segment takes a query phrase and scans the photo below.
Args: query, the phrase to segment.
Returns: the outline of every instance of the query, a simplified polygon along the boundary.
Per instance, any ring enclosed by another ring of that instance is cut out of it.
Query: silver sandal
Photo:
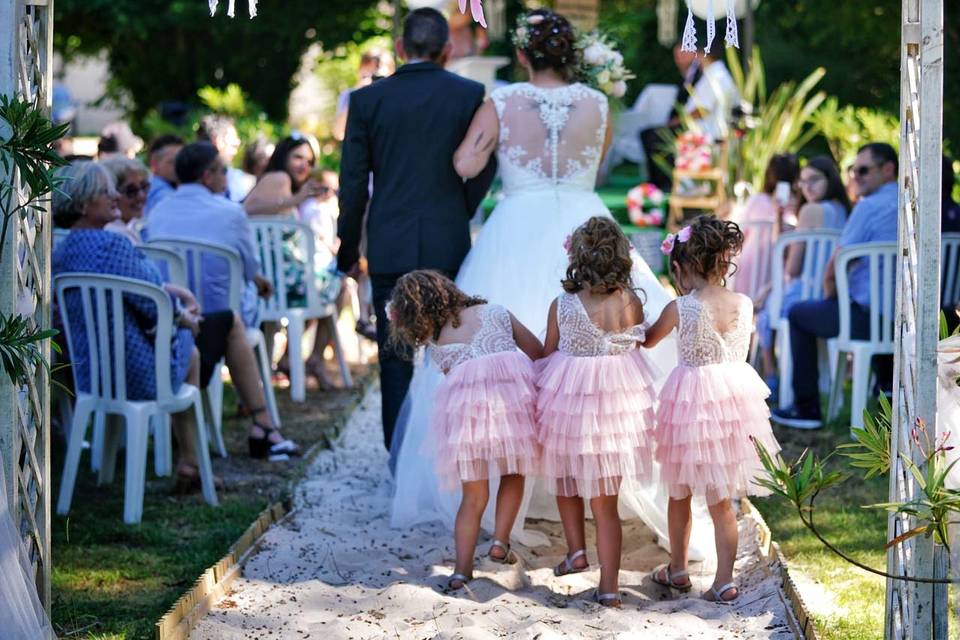
[[[682,593],[690,591],[692,587],[692,583],[689,579],[689,573],[685,570],[672,572],[669,563],[657,567],[650,575],[652,581],[657,584],[666,587],[674,589]],[[688,582],[682,584],[678,584],[675,579],[688,577]],[[666,581],[660,580],[658,577],[663,570],[666,574]]]
[[[718,588],[711,587],[704,595],[709,594],[713,597],[709,598],[703,598],[703,599],[717,604],[730,605],[737,601],[740,596],[740,591],[738,586],[733,581]],[[737,595],[729,599],[725,599],[722,597],[724,593],[733,589],[737,589]]]
[[[587,564],[581,568],[574,567],[573,562],[582,555],[586,561],[585,549],[581,549],[570,555],[566,556],[563,562],[555,567],[554,568],[554,576],[561,577],[567,575],[579,573],[589,570],[589,564]]]
[[[454,573],[448,578],[447,582],[446,589],[451,592],[460,590],[466,586],[466,585],[472,578],[459,573]],[[452,586],[454,582],[460,582],[460,586],[456,587]]]
[[[487,557],[492,561],[499,564],[513,564],[516,562],[516,558],[511,556],[511,545],[507,543],[506,544],[496,538],[491,542]],[[502,558],[496,557],[490,552],[496,547],[503,549],[505,553]]]
[[[593,595],[593,601],[603,606],[613,608],[620,608],[622,605],[622,600],[619,593],[600,593],[598,589]]]

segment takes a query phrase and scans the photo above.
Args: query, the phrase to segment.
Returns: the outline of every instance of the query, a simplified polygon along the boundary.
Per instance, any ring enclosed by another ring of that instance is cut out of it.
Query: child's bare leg
[[[583,499],[577,496],[573,497],[556,496],[557,504],[568,548],[567,556],[585,548],[584,512],[585,508]],[[574,569],[581,569],[587,566],[587,558],[583,555],[571,561]]]
[[[501,477],[497,496],[494,531],[494,538],[509,545],[510,535],[522,502],[523,498],[525,480],[524,476],[517,474],[510,474]],[[490,555],[499,560],[506,559],[507,550],[496,547],[491,549]]]
[[[489,497],[488,480],[462,482],[463,497],[455,520],[455,531],[456,563],[455,572],[469,577],[472,573],[474,554],[480,527],[481,518]],[[458,589],[463,584],[455,581],[450,586]]]
[[[619,584],[618,579],[621,559],[622,543],[622,532],[621,523],[618,512],[618,496],[601,496],[591,499],[591,507],[597,529],[597,545],[600,568],[600,575],[599,592],[604,593],[618,593]]]
[[[709,507],[709,511],[714,525],[717,554],[717,571],[713,585],[714,589],[733,582],[733,572],[738,543],[738,531],[736,519],[730,500],[723,500]],[[725,600],[734,598],[738,593],[735,588],[720,594]]]

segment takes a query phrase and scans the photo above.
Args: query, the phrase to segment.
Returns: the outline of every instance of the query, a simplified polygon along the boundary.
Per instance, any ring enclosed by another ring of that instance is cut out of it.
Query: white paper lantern
[[[690,5],[693,12],[697,17],[706,20],[710,14],[711,3],[714,17],[724,17],[726,9],[726,0],[691,0]],[[737,19],[742,19],[747,13],[747,0],[735,0],[734,7],[735,15]],[[760,0],[751,0],[752,8],[756,10]]]

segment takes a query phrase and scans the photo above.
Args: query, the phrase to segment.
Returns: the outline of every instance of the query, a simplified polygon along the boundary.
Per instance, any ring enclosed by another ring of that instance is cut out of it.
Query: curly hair
[[[744,239],[742,231],[735,222],[719,219],[712,215],[704,214],[694,219],[690,225],[690,236],[685,242],[675,241],[669,256],[670,263],[676,263],[709,281],[719,281],[725,285],[727,276],[731,274],[731,267],[737,268],[732,258],[741,252]]]
[[[562,282],[563,289],[571,294],[587,289],[592,293],[609,293],[626,289],[632,289],[631,271],[633,264],[630,254],[630,243],[616,222],[610,218],[595,216],[576,229],[570,237],[568,250],[569,262],[565,278]]]
[[[567,79],[571,79],[578,62],[579,51],[576,47],[577,35],[569,21],[563,16],[547,9],[538,9],[528,13],[525,26],[526,32],[526,41],[523,50],[534,70],[554,69]]]
[[[454,327],[460,326],[460,312],[466,308],[487,303],[485,299],[468,295],[456,287],[453,281],[438,272],[430,270],[417,270],[402,276],[397,282],[391,296],[389,317],[390,321],[390,343],[394,346],[413,348],[423,346],[428,340],[437,340],[443,327],[450,321]]]

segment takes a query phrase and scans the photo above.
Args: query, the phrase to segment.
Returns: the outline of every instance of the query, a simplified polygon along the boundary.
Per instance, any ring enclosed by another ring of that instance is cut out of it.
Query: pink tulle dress
[[[764,472],[751,436],[763,444],[772,455],[781,449],[771,430],[766,399],[770,392],[755,370],[746,362],[752,328],[753,309],[751,299],[741,294],[738,317],[734,326],[722,335],[717,331],[711,309],[693,294],[677,298],[679,364],[671,373],[661,390],[657,415],[655,459],[661,465],[661,479],[671,497],[681,499],[691,495],[705,499],[709,505],[744,495],[769,495],[769,491],[752,482]]]
[[[656,395],[653,385],[656,374],[645,353],[637,348],[637,343],[644,339],[645,330],[642,324],[621,332],[605,332],[592,322],[577,294],[565,293],[558,298],[557,311],[560,338],[558,351],[537,363],[538,414],[538,438],[543,449],[542,472],[547,490],[559,496],[589,498],[617,494],[623,479],[648,480],[652,467],[652,434]]]
[[[501,306],[487,304],[478,308],[480,325],[470,342],[431,346],[432,360],[447,374],[437,393],[426,449],[433,456],[441,487],[449,491],[460,486],[460,482],[481,480],[510,474],[533,475],[538,471],[539,451],[535,426],[536,395],[533,362],[516,347],[509,312]]]

